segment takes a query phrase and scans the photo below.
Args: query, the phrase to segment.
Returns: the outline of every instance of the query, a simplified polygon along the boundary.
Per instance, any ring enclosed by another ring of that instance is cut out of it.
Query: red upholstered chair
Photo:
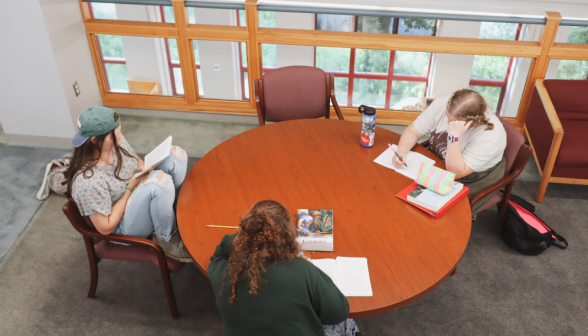
[[[588,185],[588,150],[586,145],[588,141],[588,80],[545,80],[537,79],[534,91],[525,121],[525,130],[534,152],[534,156],[541,175],[541,181],[535,198],[537,202],[542,202],[549,182]]]
[[[151,240],[113,234],[105,236],[96,231],[89,217],[87,216],[82,216],[75,202],[70,197],[64,206],[62,210],[73,226],[83,237],[88,255],[90,265],[91,281],[88,298],[93,298],[96,291],[98,279],[98,264],[101,259],[105,259],[148,263],[152,263],[160,269],[164,284],[170,310],[173,318],[178,318],[178,312],[170,277],[170,272],[178,271],[186,265],[166,257],[161,247],[156,243]],[[114,242],[129,244],[130,246],[111,243]]]
[[[502,231],[503,222],[513,185],[515,180],[523,171],[530,157],[532,151],[530,147],[524,144],[525,140],[521,133],[513,126],[510,123],[499,117],[505,129],[507,137],[507,143],[504,154],[506,162],[505,175],[502,179],[479,193],[470,199],[470,206],[473,207],[478,202],[491,195],[493,195],[488,202],[477,211],[480,212],[498,203],[499,215],[499,230]],[[504,188],[504,194],[499,190]]]
[[[340,120],[345,120],[335,97],[334,80],[334,74],[326,74],[322,69],[306,66],[289,66],[270,71],[261,78],[254,81],[255,97],[259,121],[260,125],[265,125],[266,121],[276,122],[288,120],[325,117],[330,118],[330,101]]]

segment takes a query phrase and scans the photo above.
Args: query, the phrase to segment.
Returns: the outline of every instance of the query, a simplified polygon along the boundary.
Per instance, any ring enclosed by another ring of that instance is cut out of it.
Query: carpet
[[[60,157],[69,151],[65,150],[45,148],[34,148],[8,145],[1,149],[0,156],[0,262],[43,202],[36,199],[36,194],[41,185],[46,165],[52,160]]]
[[[537,214],[571,242],[567,251],[553,247],[536,257],[522,255],[504,245],[496,231],[496,208],[480,213],[472,228],[471,238],[456,273],[426,296],[401,308],[373,316],[356,319],[363,335],[588,335],[588,236],[586,210],[588,206],[588,186],[549,185],[544,203],[537,205]],[[61,212],[65,199],[53,194],[41,207],[6,259],[0,265],[0,323],[3,333],[13,335],[93,335],[106,334],[129,335],[224,335],[224,329],[208,279],[192,264],[171,275],[181,317],[174,321],[170,316],[160,275],[154,265],[111,261],[100,262],[98,287],[95,299],[86,298],[90,278],[87,256],[81,236],[74,230]],[[532,202],[538,183],[522,181],[515,183],[514,193]]]

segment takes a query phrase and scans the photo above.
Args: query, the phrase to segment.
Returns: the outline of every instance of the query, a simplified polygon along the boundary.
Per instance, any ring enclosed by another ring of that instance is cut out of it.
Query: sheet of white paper
[[[335,282],[336,271],[337,263],[335,259],[312,259],[313,264],[327,275]]]
[[[348,297],[355,296],[373,296],[368,265],[366,258],[337,257],[336,262],[337,263],[336,270],[337,274],[336,277],[337,281],[335,283],[344,295]]]
[[[172,137],[171,135],[166,139],[146,156],[144,161],[145,171],[141,174],[130,180],[131,181],[137,178],[144,176],[150,168],[154,168],[158,165],[170,155],[172,147]]]
[[[145,162],[145,168],[148,169],[157,165],[170,155],[172,144],[172,137],[171,135],[152,151],[145,156],[144,164]]]
[[[392,163],[392,159],[395,155],[392,149],[388,148],[380,155],[373,161],[381,165],[394,170],[401,174],[406,176],[412,179],[412,180],[416,180],[418,172],[420,168],[421,162],[423,162],[434,165],[435,161],[419,153],[414,152],[410,151],[406,157],[406,163],[408,167],[403,166],[399,168],[394,167]],[[396,151],[398,149],[397,145],[392,145]]]

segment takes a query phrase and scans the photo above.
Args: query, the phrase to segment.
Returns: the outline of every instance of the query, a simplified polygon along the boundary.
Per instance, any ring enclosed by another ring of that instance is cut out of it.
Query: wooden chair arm
[[[470,201],[470,207],[473,208],[476,203],[485,198],[493,194],[497,191],[511,183],[513,183],[516,179],[522,172],[526,165],[526,163],[529,159],[532,151],[531,148],[525,145],[522,145],[513,164],[513,167],[517,167],[514,171],[489,187],[472,197]]]
[[[265,112],[263,96],[263,84],[262,79],[258,79],[254,80],[254,89],[255,99],[258,117],[260,125],[261,126],[265,125]]]
[[[563,127],[550,97],[545,87],[543,79],[537,79],[535,85],[540,98],[549,120],[554,133],[558,134],[563,134],[564,132]]]
[[[337,115],[340,120],[345,120],[345,119],[340,108],[336,99],[335,93],[334,74],[327,74],[328,77],[329,75],[331,79],[330,82],[330,96],[331,100],[333,103],[333,107]]]

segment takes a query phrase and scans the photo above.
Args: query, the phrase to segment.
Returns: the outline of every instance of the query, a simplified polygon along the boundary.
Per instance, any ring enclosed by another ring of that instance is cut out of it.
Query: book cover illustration
[[[319,251],[333,251],[333,211],[329,210],[309,209],[299,209],[297,212],[296,228],[297,234],[297,241],[300,243],[302,250]]]

